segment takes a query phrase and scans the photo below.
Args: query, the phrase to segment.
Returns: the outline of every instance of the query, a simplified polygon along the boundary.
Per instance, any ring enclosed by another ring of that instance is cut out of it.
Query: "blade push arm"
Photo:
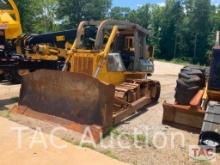
[[[98,66],[95,73],[93,77],[97,78],[99,74],[100,70],[102,67],[104,63],[107,58],[111,48],[111,46],[116,36],[118,31],[118,27],[117,26],[113,26],[113,28],[110,36],[104,50],[101,54],[101,58],[99,62]]]

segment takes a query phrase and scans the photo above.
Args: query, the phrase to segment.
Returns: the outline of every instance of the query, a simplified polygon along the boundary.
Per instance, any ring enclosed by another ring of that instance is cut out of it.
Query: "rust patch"
[[[24,78],[20,92],[19,105],[24,106],[34,111],[46,114],[63,118],[84,125],[98,125],[104,128],[112,126],[113,107],[114,93],[114,85],[107,85],[102,83],[98,80],[84,74],[65,72],[45,70],[40,70],[29,75]]]
[[[11,110],[12,113],[15,113],[23,115],[36,119],[48,122],[55,123],[64,127],[71,130],[78,132],[82,134],[84,133],[86,128],[89,128],[94,139],[97,144],[103,136],[103,130],[100,126],[96,125],[84,125],[77,123],[73,121],[68,120],[61,118],[49,115],[35,111],[32,110],[27,107],[23,106],[14,106]]]

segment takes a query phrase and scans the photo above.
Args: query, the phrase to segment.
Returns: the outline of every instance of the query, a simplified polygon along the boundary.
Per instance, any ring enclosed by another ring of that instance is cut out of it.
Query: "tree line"
[[[24,32],[44,33],[45,32],[62,30],[72,28],[76,28],[78,23],[82,20],[101,20],[108,18],[123,20],[128,20],[132,22],[137,23],[148,29],[150,33],[149,34],[148,43],[155,47],[155,56],[158,58],[167,60],[178,59],[195,63],[205,64],[209,61],[207,60],[214,42],[216,30],[220,30],[220,6],[212,5],[210,0],[166,0],[165,5],[149,4],[145,4],[135,9],[124,7],[112,7],[112,0],[31,0],[15,0],[20,12]]]

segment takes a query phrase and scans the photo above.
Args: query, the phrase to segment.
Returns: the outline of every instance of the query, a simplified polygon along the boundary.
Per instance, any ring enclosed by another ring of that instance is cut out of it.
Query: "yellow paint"
[[[44,60],[53,61],[57,61],[58,60],[58,56],[54,55],[48,55],[34,54],[30,54],[31,59],[34,60]]]
[[[203,95],[203,100],[208,100],[208,83],[206,83],[206,87]]]
[[[112,72],[108,71],[107,67],[108,61],[108,56],[110,49],[111,45],[114,41],[117,34],[118,30],[117,26],[114,26],[112,30],[111,34],[105,47],[104,50],[99,51],[87,50],[79,49],[75,49],[75,47],[73,44],[73,48],[69,53],[70,59],[69,61],[71,65],[70,70],[70,72],[78,72],[87,74],[91,76],[93,76],[95,73],[98,67],[100,67],[100,71],[97,78],[105,83],[117,85],[125,81],[127,73],[128,72]],[[143,75],[143,73],[133,73],[133,75]],[[130,72],[128,75],[131,74]]]
[[[111,47],[111,45],[115,39],[116,36],[118,31],[118,27],[117,26],[113,26],[113,29],[111,34],[105,47],[103,54],[103,58],[107,58],[108,55]]]
[[[93,76],[94,75],[96,70],[103,55],[99,55],[102,54],[103,54],[103,52],[99,53],[94,53],[86,51],[80,50],[79,52],[77,51],[72,54],[71,53],[70,63],[71,65],[70,72],[78,72],[87,74],[91,76]],[[125,75],[124,72],[109,72],[107,69],[107,59],[101,67],[100,72],[98,76],[98,79],[107,83],[112,84],[118,84],[122,83],[125,79]],[[90,70],[89,65],[86,59],[91,59],[91,60],[93,63]],[[88,68],[89,72],[86,72],[84,69]],[[82,60],[76,60],[80,58]],[[91,74],[90,72],[91,70]]]
[[[19,37],[22,33],[22,29],[21,25],[19,12],[16,5],[13,0],[8,0],[8,1],[12,8],[12,10],[0,10],[0,27],[3,27],[5,30],[5,35],[6,39],[15,39]]]
[[[113,72],[108,70],[108,57],[111,47],[111,46],[115,39],[117,35],[118,31],[118,26],[113,26],[111,33],[106,44],[103,49],[97,50],[86,50],[78,48],[77,47],[77,43],[81,41],[79,41],[75,40],[74,43],[71,48],[67,53],[65,57],[66,61],[65,60],[65,64],[70,64],[70,68],[63,68],[63,71],[67,71],[77,73],[83,73],[95,78],[96,78],[103,82],[110,84],[118,85],[126,81],[127,78],[133,78],[142,79],[146,76],[144,72],[126,72],[128,71],[123,72],[119,71],[120,72]]]
[[[63,35],[61,36],[56,36],[56,41],[61,42],[61,41],[65,41],[65,36]]]

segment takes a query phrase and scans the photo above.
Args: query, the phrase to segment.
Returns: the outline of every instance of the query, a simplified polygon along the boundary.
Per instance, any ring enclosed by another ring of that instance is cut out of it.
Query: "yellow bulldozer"
[[[157,102],[160,96],[160,82],[148,79],[148,76],[152,74],[154,70],[153,55],[153,48],[146,45],[146,40],[149,32],[141,26],[125,21],[105,20],[103,21],[84,21],[79,24],[75,41],[71,49],[67,54],[67,56],[63,71],[40,70],[24,77],[21,89],[19,103],[13,110],[15,112],[44,120],[58,122],[67,127],[82,132],[88,125],[93,132],[95,137],[100,138],[100,133],[104,133],[114,125],[119,123],[144,109],[145,106]]]
[[[20,17],[19,12],[16,5],[13,0],[0,0],[0,80],[6,79],[13,83],[19,83],[21,80],[23,75],[36,70],[44,68],[47,69],[61,69],[66,57],[66,49],[68,49],[68,43],[74,42],[76,31],[77,30],[73,29],[57,32],[42,34],[22,34],[22,30]]]

